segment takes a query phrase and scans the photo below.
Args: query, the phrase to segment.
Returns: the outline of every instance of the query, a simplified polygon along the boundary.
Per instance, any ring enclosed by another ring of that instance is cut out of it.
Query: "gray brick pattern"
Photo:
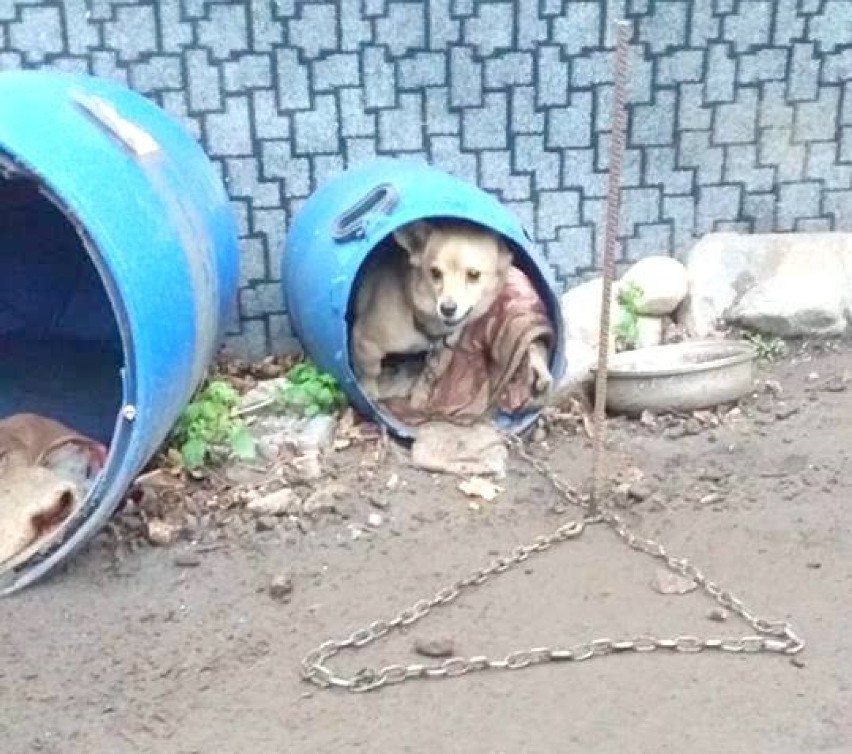
[[[278,267],[288,222],[314,188],[341,170],[379,155],[420,155],[496,194],[522,218],[544,251],[563,286],[592,273],[599,259],[611,94],[612,22],[623,13],[633,22],[629,144],[624,173],[621,264],[650,253],[679,253],[701,234],[715,229],[772,230],[852,229],[852,0],[144,0],[0,0],[0,68],[47,67],[111,77],[150,97],[183,122],[208,150],[226,181],[240,225],[243,256],[239,322],[234,324],[230,344],[251,356],[294,344],[280,290]]]

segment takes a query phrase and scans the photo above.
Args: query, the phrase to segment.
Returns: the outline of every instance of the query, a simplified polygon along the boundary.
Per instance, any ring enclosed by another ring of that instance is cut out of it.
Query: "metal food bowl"
[[[735,401],[750,391],[753,385],[756,350],[745,342],[715,340],[711,341],[697,341],[651,347],[616,354],[610,359],[608,371],[607,406],[611,412],[636,416],[646,410],[656,413],[693,411]]]

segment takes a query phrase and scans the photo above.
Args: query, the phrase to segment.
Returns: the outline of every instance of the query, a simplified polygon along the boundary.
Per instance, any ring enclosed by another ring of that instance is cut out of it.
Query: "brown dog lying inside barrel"
[[[106,447],[49,418],[25,413],[0,420],[0,569],[6,570],[22,563],[41,547],[49,543],[84,500],[89,486],[106,461]]]

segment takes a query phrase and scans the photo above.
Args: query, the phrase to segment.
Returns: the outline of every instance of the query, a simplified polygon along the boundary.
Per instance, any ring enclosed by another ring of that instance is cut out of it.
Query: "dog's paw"
[[[541,396],[549,392],[553,383],[553,378],[548,366],[546,354],[540,346],[536,343],[530,348],[529,355],[529,363],[531,375],[531,386],[533,394],[537,396]]]
[[[553,378],[548,368],[544,365],[534,365],[532,369],[533,375],[533,392],[537,395],[544,395],[549,391],[553,383]]]

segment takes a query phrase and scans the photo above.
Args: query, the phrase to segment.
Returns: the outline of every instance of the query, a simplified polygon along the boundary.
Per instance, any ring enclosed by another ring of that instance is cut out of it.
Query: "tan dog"
[[[397,230],[392,236],[405,253],[389,255],[368,267],[357,295],[352,340],[353,365],[364,390],[374,399],[389,397],[387,388],[380,390],[379,380],[383,359],[390,354],[408,354],[421,353],[442,345],[454,345],[462,329],[485,314],[500,294],[512,263],[512,252],[501,237],[474,224],[455,220],[417,221]],[[541,396],[547,392],[552,382],[548,364],[548,348],[536,341],[529,348],[529,361],[534,379],[533,391]]]
[[[391,255],[368,268],[357,294],[352,339],[352,354],[355,371],[365,391],[373,398],[380,398],[378,382],[384,358],[390,354],[410,354],[424,352],[437,345],[452,344],[454,338],[465,325],[483,315],[499,294],[512,260],[511,250],[498,236],[472,224],[458,221],[416,221],[393,233],[394,240],[406,253]]]
[[[40,547],[46,545],[79,506],[84,496],[85,486],[102,467],[106,457],[106,448],[98,442],[82,436],[56,421],[33,414],[20,414],[0,420],[0,569],[13,567],[22,562]]]

